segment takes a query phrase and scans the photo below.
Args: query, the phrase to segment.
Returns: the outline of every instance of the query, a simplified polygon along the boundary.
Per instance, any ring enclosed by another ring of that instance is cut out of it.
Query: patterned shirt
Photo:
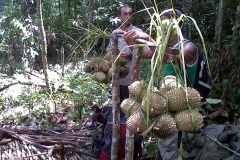
[[[132,66],[132,60],[129,59],[127,65],[126,63],[126,67],[129,67],[129,72],[127,76],[121,79],[120,78],[119,84],[123,86],[129,86],[131,83]],[[127,47],[128,45],[124,39],[125,38],[118,38],[118,46],[119,52],[123,52],[132,53],[132,50],[128,47]],[[129,28],[125,31],[136,30],[144,32],[141,29],[136,27],[131,24]],[[110,51],[112,47],[112,45],[111,40],[107,48],[105,49],[108,51]],[[123,30],[120,28],[118,28],[118,30]]]

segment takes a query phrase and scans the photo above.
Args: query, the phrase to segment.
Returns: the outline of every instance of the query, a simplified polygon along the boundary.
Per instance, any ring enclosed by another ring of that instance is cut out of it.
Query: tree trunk
[[[189,8],[190,6],[189,11],[190,11],[189,16],[192,17],[193,17],[193,5],[191,4],[193,4],[192,0],[189,0]],[[188,32],[189,35],[188,37],[191,41],[192,37],[192,27],[193,26],[189,25],[189,34]]]
[[[112,64],[112,67],[114,67],[112,79],[112,102],[113,106],[112,111],[113,116],[112,131],[112,138],[111,155],[111,160],[117,160],[119,155],[118,154],[119,147],[120,131],[120,95],[119,80],[119,76],[118,61],[115,62],[117,63]],[[118,55],[118,44],[117,39],[114,43],[112,50],[113,52],[112,58],[112,62],[114,62]]]
[[[132,67],[131,83],[135,82],[135,81],[139,80],[139,76],[140,60],[140,53],[141,49],[139,48],[135,48],[133,52]],[[125,154],[125,159],[127,160],[131,160],[133,159],[134,143],[134,135],[130,133],[130,132],[127,128],[126,130],[126,137]]]
[[[77,0],[74,0],[74,20],[77,21],[77,12],[78,14],[77,9]]]
[[[217,49],[218,51],[221,50],[221,40],[222,32],[223,18],[225,5],[225,1],[223,0],[219,0],[218,12],[217,17],[215,28],[215,35],[214,40],[215,38],[215,42],[214,53]]]
[[[89,0],[88,9],[88,22],[91,22],[93,9],[94,1],[93,0]],[[89,39],[87,39],[87,44],[86,45],[88,51],[90,47],[89,44]],[[88,23],[88,33],[90,30],[90,23]],[[85,57],[84,58],[85,60]]]
[[[239,47],[237,39],[238,38],[240,29],[236,28],[233,31],[232,38],[231,42],[233,45],[230,50],[226,51],[228,52],[226,54],[225,52],[226,58],[223,58],[227,63],[230,68],[229,71],[231,73],[233,73],[229,79],[229,80],[226,87],[224,89],[221,98],[222,100],[221,107],[217,109],[218,110],[214,112],[209,115],[209,117],[214,117],[219,116],[224,109],[225,107],[225,102],[228,101],[229,97],[229,95],[231,95],[232,88],[237,84],[239,80],[240,68],[238,67],[232,67],[235,66],[239,66],[240,61],[238,60],[239,61],[232,60],[236,58],[240,47]],[[240,21],[240,2],[238,6],[237,6],[235,18],[234,25],[235,27]],[[227,72],[223,72],[226,73],[228,73]],[[230,66],[229,64],[230,62]]]
[[[239,25],[240,19],[240,2],[236,9],[236,12],[234,25],[235,27],[238,23]],[[238,36],[239,36],[239,26],[238,29],[236,27],[233,31],[232,40],[232,44],[234,44],[238,41],[236,41]],[[235,48],[235,53],[238,53],[239,45],[233,45],[237,47],[233,47]]]
[[[42,63],[45,77],[45,81],[48,95],[51,95],[52,93],[52,89],[51,89],[48,77],[48,70],[47,55],[46,57],[47,53],[47,44],[45,32],[43,24],[42,13],[42,11],[41,0],[37,0],[37,12],[39,20],[39,25],[41,37],[42,48],[41,53],[42,59]]]

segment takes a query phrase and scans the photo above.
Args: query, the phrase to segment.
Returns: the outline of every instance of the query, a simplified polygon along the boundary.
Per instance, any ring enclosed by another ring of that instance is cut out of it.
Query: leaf
[[[221,114],[223,116],[228,117],[228,111],[224,110]]]
[[[217,99],[207,98],[206,101],[210,104],[217,104],[222,102],[222,100],[221,99]]]
[[[148,143],[150,144],[146,144],[147,153],[150,155],[152,155],[156,153],[157,152],[159,152],[159,149],[157,145],[153,143]]]

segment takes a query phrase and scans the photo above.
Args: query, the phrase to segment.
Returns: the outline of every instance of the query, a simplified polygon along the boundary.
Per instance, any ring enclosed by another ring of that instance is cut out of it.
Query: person
[[[183,47],[184,58],[188,80],[188,86],[191,86],[198,90],[201,96],[203,101],[207,98],[211,90],[211,86],[212,84],[211,80],[211,76],[208,71],[207,65],[202,63],[204,60],[204,55],[200,53],[199,48],[193,43],[185,38],[184,38],[183,42],[181,42],[178,34],[175,31],[168,41],[168,46],[176,48],[179,48],[182,43]],[[179,144],[179,136],[181,140],[181,133],[177,131],[172,137],[165,139],[159,139],[159,143],[158,141],[161,156],[163,160],[172,160],[177,159],[180,155],[178,150]],[[180,55],[174,55],[166,51],[165,52],[163,58],[164,76],[171,75],[177,76],[174,69],[174,65],[179,65],[181,61],[180,60]],[[156,43],[156,42],[151,36],[146,33],[135,30],[130,30],[132,31],[124,32],[124,36],[126,41],[129,45],[133,45],[136,43],[135,40],[140,38],[151,42]],[[168,20],[172,18],[176,18],[176,19],[180,18],[183,11],[179,8],[174,8],[172,9],[167,9],[162,12],[161,17],[162,23],[164,20]],[[142,50],[141,54],[141,58],[151,58],[155,51],[156,47],[152,46],[149,46],[149,49]],[[202,71],[201,69],[204,69],[203,77],[198,73]],[[200,62],[204,68],[203,68],[199,67]],[[179,23],[183,23],[180,19]],[[179,24],[180,27],[183,24]]]
[[[99,159],[111,160],[111,156],[112,133],[113,114],[112,116],[111,106],[109,110],[108,108],[107,116],[103,116],[105,117],[105,121],[103,123],[104,125],[101,140],[100,140],[95,135],[94,140],[97,147],[98,145],[98,153],[97,155]],[[119,84],[120,88],[120,104],[124,99],[129,98],[129,92],[128,87],[131,83],[132,61],[131,57],[133,50],[130,49],[132,48],[127,47],[128,45],[124,39],[123,37],[118,37],[118,49],[120,53],[121,51],[121,57],[126,58],[128,61],[126,65],[128,68],[129,66],[129,72],[127,76],[121,79],[120,80]],[[136,30],[140,32],[144,32],[141,29],[136,27],[132,25],[132,18],[131,16],[133,12],[133,8],[128,5],[125,4],[119,8],[118,18],[121,20],[121,26],[112,32],[112,35],[118,34],[132,30]],[[126,130],[126,117],[124,113],[120,111],[120,137],[119,141],[118,160],[123,160],[125,157]],[[141,153],[142,145],[141,147],[142,141],[142,136],[138,135],[134,135],[134,151],[133,158],[134,160],[142,156],[142,151]],[[110,40],[110,42],[106,49],[107,50],[107,54],[112,53],[112,46],[113,44]],[[104,111],[101,113],[105,113]]]
[[[120,53],[121,51],[121,57],[123,57],[127,59],[128,61],[126,65],[128,68],[129,66],[129,72],[126,77],[122,78],[119,83],[120,85],[120,104],[124,99],[129,98],[129,92],[128,87],[131,83],[132,64],[132,55],[131,57],[133,50],[132,51],[130,47],[127,47],[128,45],[124,39],[125,38],[119,37],[118,40],[118,48]],[[124,4],[124,5],[120,7],[118,15],[118,17],[121,21],[121,26],[112,32],[112,35],[123,33],[132,30],[136,30],[140,32],[144,32],[139,28],[135,27],[132,23],[132,18],[133,8],[128,5]],[[110,42],[106,49],[108,54],[109,52],[112,53],[112,51],[111,49],[113,44]]]

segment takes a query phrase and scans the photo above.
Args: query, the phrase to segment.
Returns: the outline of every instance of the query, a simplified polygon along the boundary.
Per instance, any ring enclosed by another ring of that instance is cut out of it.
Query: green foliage
[[[35,85],[29,85],[23,86],[19,85],[19,87],[13,86],[8,89],[4,92],[4,98],[2,95],[1,103],[1,107],[0,111],[2,115],[0,118],[3,124],[8,119],[13,119],[16,124],[23,125],[41,125],[46,127],[50,127],[54,125],[58,125],[58,123],[63,121],[67,123],[70,121],[76,122],[80,122],[84,121],[91,116],[92,112],[91,106],[94,104],[101,106],[110,96],[110,89],[108,85],[96,82],[92,79],[92,75],[86,73],[81,70],[70,67],[67,71],[66,69],[65,77],[61,77],[54,72],[51,72],[50,76],[53,93],[51,97],[47,96],[45,89],[39,86]],[[9,110],[9,106],[16,106],[13,111]],[[16,96],[13,87],[17,88],[18,92]],[[63,113],[59,115],[59,113]]]

